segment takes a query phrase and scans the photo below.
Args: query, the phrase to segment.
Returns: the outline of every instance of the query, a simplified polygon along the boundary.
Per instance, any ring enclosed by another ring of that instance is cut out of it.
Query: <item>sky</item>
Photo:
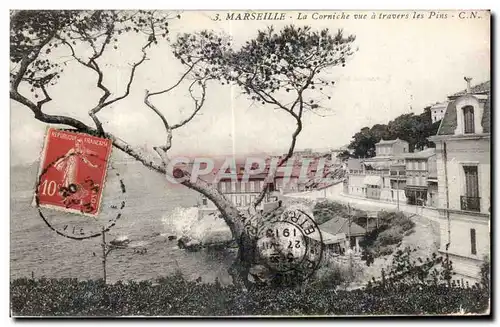
[[[336,67],[328,71],[329,77],[335,81],[335,86],[327,90],[332,99],[321,104],[328,109],[325,118],[311,113],[305,115],[303,122],[304,127],[298,139],[297,148],[334,148],[348,144],[351,138],[360,128],[378,123],[385,123],[403,113],[420,113],[426,105],[446,100],[446,96],[465,89],[464,76],[471,76],[473,85],[490,79],[490,31],[488,13],[481,13],[480,19],[458,19],[458,12],[440,12],[448,15],[448,19],[425,18],[421,19],[333,20],[315,20],[310,17],[315,11],[308,12],[308,19],[296,20],[298,12],[287,12],[285,21],[225,21],[225,12],[219,12],[222,21],[213,21],[217,12],[183,12],[181,19],[171,22],[171,38],[180,33],[211,29],[231,35],[236,47],[255,36],[257,31],[271,25],[280,28],[288,24],[309,25],[314,29],[328,28],[333,31],[343,27],[345,33],[357,35],[355,44],[359,49],[344,68]],[[174,132],[172,155],[221,155],[270,152],[283,154],[288,148],[295,125],[293,120],[284,113],[248,100],[236,86],[221,85],[214,82],[208,85],[206,102],[200,114],[186,126]],[[174,84],[183,72],[183,67],[173,56],[167,43],[148,51],[148,60],[139,69],[129,97],[105,109],[98,114],[106,129],[133,145],[148,148],[165,143],[165,135],[161,122],[143,102],[144,90],[157,91]],[[93,124],[87,113],[97,102],[101,92],[95,87],[96,75],[70,61],[59,83],[48,90],[54,100],[43,106],[46,113],[71,115],[89,124]],[[35,120],[30,110],[11,100],[11,165],[24,164],[38,160],[42,148],[46,125]],[[124,90],[130,67],[127,63],[141,56],[138,38],[130,37],[119,44],[118,50],[105,54],[100,62],[106,74],[104,82],[114,93],[120,95]],[[172,123],[188,115],[192,107],[188,97],[186,84],[181,84],[175,91],[164,96],[153,98],[154,102]],[[23,88],[24,94],[29,94],[29,89]]]

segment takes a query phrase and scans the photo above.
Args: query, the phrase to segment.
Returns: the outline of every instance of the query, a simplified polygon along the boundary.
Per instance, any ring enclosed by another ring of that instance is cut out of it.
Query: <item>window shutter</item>
[[[471,247],[471,254],[475,255],[477,254],[476,241],[476,230],[474,229],[470,229],[470,233]]]

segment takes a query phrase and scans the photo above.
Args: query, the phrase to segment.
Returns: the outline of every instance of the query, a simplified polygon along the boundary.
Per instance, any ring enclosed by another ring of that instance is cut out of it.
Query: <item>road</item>
[[[424,258],[429,257],[438,250],[440,243],[439,219],[435,215],[422,216],[423,211],[421,207],[404,204],[400,204],[400,210],[409,216],[415,224],[414,231],[410,234],[405,236],[399,248],[403,249],[408,246],[417,250],[411,254],[415,259],[419,257]],[[321,198],[352,205],[352,207],[367,211],[373,214],[381,210],[394,211],[398,209],[396,204],[348,196],[342,194],[343,186],[341,182],[325,192],[325,190],[291,194],[287,194],[287,196],[298,198],[304,198],[312,200]],[[369,267],[364,265],[363,272],[363,283],[369,280],[373,277],[380,278],[382,268],[387,269],[392,262],[393,254],[375,259],[375,262]]]
[[[378,211],[382,210],[393,211],[397,210],[397,203],[392,203],[355,197],[343,194],[343,184],[340,183],[326,190],[288,194],[285,196],[301,198],[316,199],[325,198],[334,201],[349,204],[353,207],[367,211]],[[410,215],[418,214],[434,221],[439,222],[438,214],[437,211],[419,206],[411,205],[404,203],[400,203],[400,211]]]

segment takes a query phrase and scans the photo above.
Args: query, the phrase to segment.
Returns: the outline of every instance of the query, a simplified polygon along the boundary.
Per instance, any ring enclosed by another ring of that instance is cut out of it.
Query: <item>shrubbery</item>
[[[378,213],[378,228],[366,233],[364,239],[360,242],[360,246],[364,249],[365,253],[363,257],[366,259],[370,257],[375,258],[382,256],[391,254],[394,250],[396,246],[400,244],[404,236],[412,232],[415,224],[412,220],[400,212],[388,212],[382,211]]]
[[[106,285],[100,280],[77,281],[76,279],[17,279],[11,282],[11,304],[13,316],[37,316],[41,315],[60,316],[76,316],[137,315],[155,316],[186,315],[218,316],[239,315],[362,315],[385,314],[444,314],[464,312],[483,313],[488,309],[489,294],[481,288],[468,288],[448,287],[444,285],[423,285],[419,287],[408,286],[406,290],[401,287],[397,290],[372,286],[364,290],[338,291],[328,288],[309,287],[301,288],[255,288],[244,292],[233,286],[222,287],[218,284],[205,284],[188,281],[178,275],[160,279],[155,285],[149,281],[121,283]]]
[[[483,263],[480,270],[481,284],[484,288],[489,289],[491,285],[490,286],[490,281],[491,269],[490,260],[488,256],[483,257]]]
[[[16,279],[11,282],[11,307],[13,316],[110,316],[133,315],[158,316],[219,316],[242,315],[361,315],[487,313],[489,309],[489,286],[478,284],[466,287],[450,282],[453,271],[452,263],[448,259],[435,255],[424,260],[412,257],[413,250],[406,248],[397,252],[391,265],[379,281],[374,279],[363,288],[349,291],[336,289],[345,279],[345,271],[338,267],[324,267],[311,279],[294,287],[255,286],[246,291],[232,285],[222,286],[217,282],[209,284],[201,283],[201,278],[190,282],[180,273],[159,279],[155,282],[148,281],[106,284],[101,280],[79,281],[75,279]]]
[[[366,213],[362,210],[351,208],[349,213],[348,206],[340,203],[326,200],[315,203],[313,211],[314,217],[317,224],[320,225],[328,221],[333,218],[338,217],[347,218],[352,217],[354,222],[358,224],[358,220],[362,217],[366,217]]]

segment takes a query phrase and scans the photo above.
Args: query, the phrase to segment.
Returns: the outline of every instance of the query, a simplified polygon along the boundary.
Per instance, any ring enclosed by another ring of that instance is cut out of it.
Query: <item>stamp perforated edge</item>
[[[101,205],[102,199],[104,192],[104,188],[106,183],[108,166],[110,163],[109,159],[111,155],[113,148],[111,140],[107,139],[110,143],[109,148],[107,155],[104,159],[106,163],[106,167],[104,169],[102,181],[103,181],[102,191],[99,196],[97,209],[95,213],[93,214],[86,213],[79,210],[67,208],[61,208],[63,207],[47,204],[37,205],[37,189],[39,185],[40,179],[42,173],[45,169],[44,164],[46,157],[46,151],[49,140],[50,132],[54,130],[57,131],[57,130],[75,134],[82,136],[88,136],[97,137],[97,136],[75,131],[60,129],[56,128],[52,126],[47,126],[46,129],[43,145],[41,150],[39,167],[35,182],[33,198],[32,202],[32,206],[38,208],[46,208],[63,212],[84,216],[95,218],[98,216],[101,210]]]

